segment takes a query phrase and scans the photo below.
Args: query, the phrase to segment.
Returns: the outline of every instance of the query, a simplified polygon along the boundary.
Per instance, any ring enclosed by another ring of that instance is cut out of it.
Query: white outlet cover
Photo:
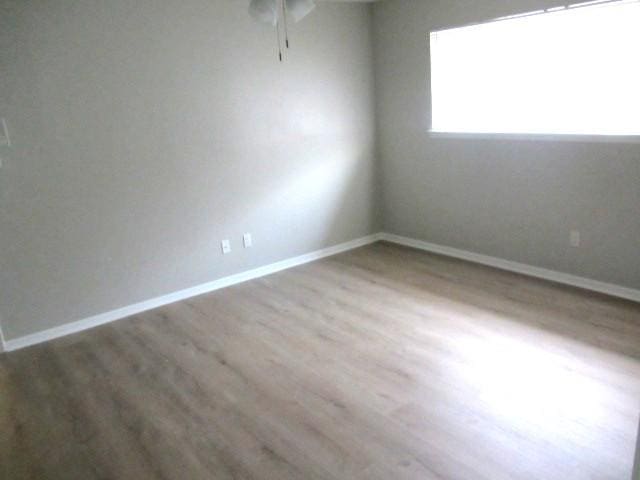
[[[579,231],[575,230],[572,230],[570,234],[570,242],[571,246],[575,247],[579,247],[581,243],[581,235]]]
[[[231,252],[231,245],[229,240],[222,240],[221,245],[222,250],[223,254],[227,254]]]
[[[244,248],[248,248],[252,247],[252,237],[250,233],[247,233],[243,235]]]

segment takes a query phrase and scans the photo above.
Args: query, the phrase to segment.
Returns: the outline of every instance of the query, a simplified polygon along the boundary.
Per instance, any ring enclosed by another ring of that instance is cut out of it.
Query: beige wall
[[[284,64],[276,62],[274,29],[252,23],[246,12],[247,2],[231,0],[0,0],[0,117],[7,117],[15,147],[0,149],[5,164],[0,171],[0,311],[7,340],[369,234],[376,230],[373,208],[375,170],[370,6],[361,4],[322,4],[312,15],[291,29],[292,49]],[[240,245],[242,233],[252,232],[255,247],[244,251]],[[234,252],[222,257],[220,239],[231,238]]]
[[[378,140],[381,163],[383,221],[385,231],[458,248],[640,289],[640,144],[620,144],[472,139],[432,139],[427,134],[430,124],[428,31],[558,5],[559,1],[523,0],[517,2],[504,0],[386,0],[374,6]],[[570,229],[582,231],[582,247],[574,250],[569,244]]]

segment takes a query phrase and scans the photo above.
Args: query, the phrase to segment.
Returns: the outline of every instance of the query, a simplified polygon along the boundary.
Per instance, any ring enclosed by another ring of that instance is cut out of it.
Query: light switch
[[[0,146],[11,146],[7,123],[5,119],[4,118],[0,118]]]

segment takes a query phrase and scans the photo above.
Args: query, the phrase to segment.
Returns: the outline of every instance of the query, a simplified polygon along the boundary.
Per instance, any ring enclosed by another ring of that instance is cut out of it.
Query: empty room
[[[640,480],[640,0],[610,0],[569,3],[555,0],[0,0],[0,480]]]

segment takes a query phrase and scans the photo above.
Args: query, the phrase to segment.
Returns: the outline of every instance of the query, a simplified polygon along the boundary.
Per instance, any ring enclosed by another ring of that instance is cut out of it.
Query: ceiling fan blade
[[[276,0],[251,0],[249,7],[249,14],[255,21],[275,26],[278,20],[278,13]]]
[[[314,9],[316,5],[313,0],[286,0],[287,13],[293,18],[294,22],[298,22],[299,21],[310,13]]]

